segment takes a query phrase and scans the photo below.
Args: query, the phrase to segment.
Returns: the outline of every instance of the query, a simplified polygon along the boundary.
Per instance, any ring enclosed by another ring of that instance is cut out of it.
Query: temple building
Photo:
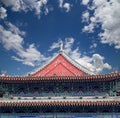
[[[87,68],[78,63],[67,54],[65,52],[62,48],[62,43],[60,49],[60,50],[54,57],[41,67],[31,72],[25,76],[8,76],[6,75],[0,76],[0,118],[120,118],[120,73],[99,74],[99,75],[91,71]]]

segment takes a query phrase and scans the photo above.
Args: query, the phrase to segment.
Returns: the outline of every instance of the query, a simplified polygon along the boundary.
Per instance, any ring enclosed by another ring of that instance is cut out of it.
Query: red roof
[[[47,64],[42,68],[38,69],[36,72],[32,73],[32,76],[36,76],[34,77],[39,76],[81,76],[87,74],[89,74],[88,70],[84,67],[80,65],[68,56],[63,52],[61,53],[60,53]]]

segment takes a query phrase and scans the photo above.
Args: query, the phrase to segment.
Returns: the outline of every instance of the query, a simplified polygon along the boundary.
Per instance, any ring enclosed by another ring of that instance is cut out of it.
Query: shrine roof
[[[33,77],[40,76],[75,76],[90,75],[94,75],[94,73],[87,68],[83,66],[70,57],[62,50],[61,51],[60,50],[58,54],[57,54],[49,61],[41,67],[38,68],[31,72],[30,75],[35,76]]]
[[[69,101],[65,100],[61,101],[57,100],[59,101],[51,101],[53,100],[44,101],[38,100],[40,101],[36,100],[19,100],[13,101],[15,100],[3,101],[1,99],[0,103],[0,107],[24,107],[24,106],[28,107],[33,106],[31,107],[42,106],[92,106],[90,105],[95,106],[116,106],[116,105],[120,106],[120,101],[112,100],[114,101],[105,100],[107,101],[79,101],[81,100],[75,101],[71,101],[73,100]]]
[[[50,76],[44,77],[45,76],[41,77],[27,76],[0,76],[0,82],[11,83],[18,83],[29,82],[33,83],[35,82],[39,82],[46,81],[44,82],[51,81],[49,82],[56,81],[63,81],[61,82],[68,81],[72,81],[70,82],[75,81],[85,81],[85,82],[89,81],[93,82],[91,81],[111,81],[115,80],[120,79],[120,72],[116,73],[105,74],[97,75],[91,75],[75,76],[52,76],[48,77]]]

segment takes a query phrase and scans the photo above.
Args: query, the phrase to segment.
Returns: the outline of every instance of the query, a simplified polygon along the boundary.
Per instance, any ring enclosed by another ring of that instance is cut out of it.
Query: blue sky
[[[82,65],[97,73],[110,73],[116,71],[120,71],[120,36],[120,4],[119,0],[58,0],[15,0],[17,1],[12,0],[8,1],[9,0],[0,0],[0,61],[0,72],[6,71],[8,75],[23,75],[42,65],[56,54],[59,50],[59,43],[61,39],[63,42],[63,47],[66,53]]]

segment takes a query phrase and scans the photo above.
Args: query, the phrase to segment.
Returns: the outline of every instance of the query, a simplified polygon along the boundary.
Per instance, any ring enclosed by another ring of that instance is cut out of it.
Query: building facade
[[[61,48],[57,55],[55,56],[44,65],[25,76],[0,76],[0,118],[57,118],[120,118],[120,96],[119,98],[120,92],[120,72],[116,73],[102,74],[98,75],[92,72],[78,63],[64,52]]]

